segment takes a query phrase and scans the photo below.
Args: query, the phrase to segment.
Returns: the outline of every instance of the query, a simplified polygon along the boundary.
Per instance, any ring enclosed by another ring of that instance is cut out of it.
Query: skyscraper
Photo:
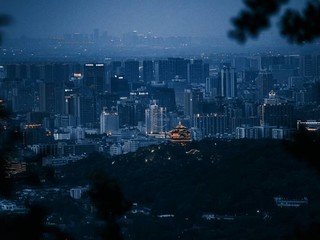
[[[202,60],[194,60],[190,63],[189,68],[189,82],[192,83],[201,84],[199,83],[204,83],[206,78],[209,76],[209,64],[205,63],[204,64]]]
[[[166,109],[162,107],[159,106],[155,100],[152,100],[150,103],[149,107],[145,110],[145,115],[146,133],[149,134],[161,133],[165,132],[166,120]]]
[[[257,89],[257,97],[258,99],[262,99],[268,96],[269,92],[273,89],[275,82],[271,72],[267,70],[261,70],[259,73],[258,77],[255,80],[256,85]]]
[[[280,127],[292,128],[295,126],[296,122],[294,119],[294,109],[293,105],[291,105],[279,99],[274,91],[270,91],[269,93],[269,97],[265,99],[264,104],[259,105],[260,125],[263,126],[268,126],[266,125]]]
[[[187,79],[188,75],[188,66],[189,60],[187,60],[183,58],[169,58],[166,60],[159,60],[157,64],[158,66],[159,81],[163,81],[166,83],[174,79]]]
[[[146,83],[153,81],[154,81],[154,64],[152,60],[144,60],[143,63],[143,81]]]
[[[215,113],[210,113],[212,114],[195,114],[193,117],[193,127],[194,127],[202,132],[203,137],[213,137],[218,134],[222,135],[223,134],[227,133],[228,125],[227,117],[224,115],[219,114]]]
[[[106,82],[105,69],[105,65],[101,63],[88,63],[84,65],[84,80],[85,86],[90,88],[94,93],[100,93],[105,91],[106,89]]]
[[[133,83],[137,83],[139,80],[139,61],[133,60],[126,60],[124,64],[124,76],[128,81],[129,84]]]
[[[80,123],[82,126],[89,127],[93,127],[96,122],[97,122],[96,115],[96,111],[95,102],[93,96],[87,95],[82,94],[81,96],[80,94],[78,101],[79,107],[80,113],[79,111],[80,119]]]
[[[300,58],[300,67],[299,65],[300,71],[300,75],[304,77],[319,77],[320,75],[320,55],[314,54],[310,55],[302,55]]]
[[[213,99],[218,96],[218,78],[211,77],[207,77],[205,81],[205,89],[206,97],[210,99]]]
[[[56,113],[55,104],[55,98],[56,100],[55,91],[55,85],[54,83],[40,82],[39,85],[39,110],[43,112],[54,113]]]
[[[184,115],[190,117],[191,120],[194,114],[197,114],[202,113],[201,104],[201,103],[203,100],[203,93],[199,90],[201,89],[185,89],[184,96]]]
[[[233,68],[226,64],[226,65],[223,66],[221,70],[221,92],[220,92],[222,97],[231,98],[235,98],[237,93],[237,83],[236,74],[234,68]]]
[[[117,109],[119,117],[119,123],[120,127],[128,127],[137,126],[139,121],[143,122],[145,118],[145,111],[144,113],[145,108],[143,108],[142,104],[137,100],[133,100],[123,99],[117,102]]]
[[[101,113],[100,118],[100,133],[102,134],[106,133],[107,134],[111,134],[116,133],[119,129],[119,116],[116,110],[117,109],[113,109],[109,110],[105,108]]]
[[[127,80],[123,75],[116,75],[111,78],[111,93],[114,94],[118,94],[120,97],[127,96],[129,95],[130,89],[128,82],[128,78]]]

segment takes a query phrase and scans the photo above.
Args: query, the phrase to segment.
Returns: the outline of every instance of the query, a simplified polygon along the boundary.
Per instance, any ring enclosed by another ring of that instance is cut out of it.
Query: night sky
[[[6,28],[6,34],[11,37],[19,37],[23,35],[33,37],[60,36],[65,33],[92,33],[94,28],[99,28],[101,32],[106,31],[111,35],[118,36],[122,36],[123,33],[135,30],[143,34],[150,32],[154,35],[159,36],[226,36],[231,27],[230,18],[236,16],[243,5],[241,0],[140,0],[0,0],[0,14],[10,14],[14,21],[10,27],[10,31]],[[302,5],[305,1],[299,0],[291,0],[291,6],[298,7]]]

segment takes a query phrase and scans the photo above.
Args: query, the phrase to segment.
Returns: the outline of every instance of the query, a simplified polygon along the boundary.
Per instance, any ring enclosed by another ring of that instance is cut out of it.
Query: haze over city
[[[320,164],[317,158],[320,144],[320,31],[320,1],[312,0],[56,0],[0,0],[0,239],[127,240],[199,239],[203,240],[276,239],[320,239]]]
[[[202,0],[198,1],[190,0],[166,0],[162,1],[148,0],[108,0],[104,1],[96,0],[71,0],[67,1],[61,0],[52,1],[44,0],[30,0],[26,1],[18,0],[2,0],[0,13],[7,14],[13,17],[13,24],[4,33],[9,37],[18,37],[22,36],[37,37],[52,37],[74,32],[89,33],[96,27],[113,35],[120,36],[124,33],[135,30],[144,34],[151,32],[153,35],[165,37],[172,36],[190,36],[194,37],[211,36],[226,37],[228,31],[231,27],[231,18],[235,16],[243,6],[242,0],[227,0],[223,1],[215,0]],[[300,9],[304,1],[294,0],[288,6]],[[269,30],[276,35],[277,31],[273,29]]]

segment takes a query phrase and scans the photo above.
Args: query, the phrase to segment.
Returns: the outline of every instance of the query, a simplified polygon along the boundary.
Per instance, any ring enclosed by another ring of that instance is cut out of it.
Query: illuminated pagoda
[[[180,121],[179,123],[174,129],[169,131],[169,141],[175,143],[185,143],[190,142],[192,141],[192,137],[190,131],[184,126],[183,126]]]

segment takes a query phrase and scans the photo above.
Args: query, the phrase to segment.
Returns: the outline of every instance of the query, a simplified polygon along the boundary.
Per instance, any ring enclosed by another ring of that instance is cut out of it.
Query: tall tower
[[[202,60],[194,60],[190,63],[189,68],[189,82],[192,83],[201,84],[199,83],[204,83],[206,78],[209,77],[209,64],[205,63],[204,64]]]
[[[80,125],[80,95],[76,93],[71,92],[65,95],[65,105],[64,114],[71,116],[76,120],[76,125]]]
[[[197,114],[202,113],[201,104],[203,101],[203,93],[199,90],[201,89],[185,89],[184,96],[184,115],[190,117],[191,120],[194,114]]]
[[[106,88],[106,82],[105,69],[105,65],[102,63],[86,63],[84,67],[84,79],[85,85],[91,89],[94,93],[103,93]]]
[[[166,108],[160,107],[155,100],[152,100],[150,103],[149,107],[145,110],[145,115],[146,133],[148,134],[161,133],[165,132],[166,118],[165,119],[166,112]]]
[[[122,99],[117,103],[117,110],[119,117],[119,123],[120,127],[131,126],[129,127],[136,126],[137,126],[139,121],[143,122],[145,118],[145,109],[142,105],[138,100],[134,100]]]
[[[205,89],[206,97],[210,99],[213,99],[218,96],[218,78],[212,77],[207,77],[205,81]]]
[[[137,83],[139,80],[139,61],[133,60],[126,60],[124,64],[124,77],[129,80],[127,81],[131,84],[132,83]]]
[[[154,81],[154,65],[153,61],[149,60],[144,60],[143,63],[143,80],[146,84],[148,82]]]
[[[221,70],[221,92],[220,92],[222,97],[231,98],[235,98],[237,93],[237,83],[235,69],[230,67],[230,65],[224,65],[222,69]]]
[[[40,82],[39,85],[39,109],[41,112],[56,113],[56,108],[55,103],[56,105],[56,99],[55,92],[56,88],[54,83]]]
[[[79,104],[80,113],[79,111],[80,118],[80,124],[83,126],[87,127],[91,127],[95,125],[97,119],[96,118],[96,111],[95,102],[93,97],[88,95],[80,95],[78,104]]]
[[[273,90],[274,85],[275,81],[273,77],[271,72],[267,70],[261,70],[259,73],[258,77],[255,79],[257,90],[257,97],[260,99],[267,97],[270,91]]]

